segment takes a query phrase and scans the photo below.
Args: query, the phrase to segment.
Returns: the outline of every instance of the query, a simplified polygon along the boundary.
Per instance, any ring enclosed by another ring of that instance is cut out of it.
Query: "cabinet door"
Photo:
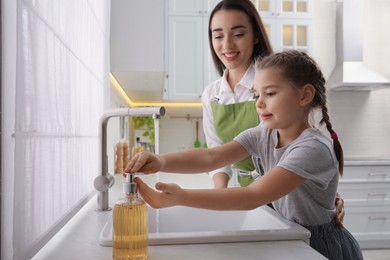
[[[277,15],[276,14],[277,12],[278,1],[272,0],[251,0],[251,1],[260,13],[262,18],[264,17]]]
[[[342,178],[340,180],[341,183],[345,181],[355,181],[370,182],[374,181],[383,182],[387,181],[388,183],[390,180],[390,166],[388,165],[371,165],[367,166],[361,165],[353,166],[345,165],[344,170],[344,174]]]
[[[171,16],[169,19],[169,57],[168,100],[199,100],[203,87],[203,57],[202,53],[203,45],[203,41],[202,37],[203,33],[202,18],[189,16],[185,17],[177,16]]]
[[[297,18],[309,18],[311,0],[255,0],[251,0],[261,14],[262,16],[269,17],[273,17],[292,18],[296,19]]]
[[[213,9],[220,1],[221,0],[169,0],[169,14],[172,15],[181,15],[185,16],[192,15],[190,16],[197,15],[195,16],[204,15],[209,15],[210,13]]]
[[[264,18],[263,22],[272,45],[274,51],[277,52],[285,50],[294,49],[307,52],[309,51],[311,45],[310,40],[310,24],[306,21],[302,20],[288,19],[282,19]]]
[[[208,36],[208,23],[209,17],[204,17],[203,20],[203,73],[203,89],[208,85],[213,82],[220,77],[217,72],[211,55],[210,46]]]
[[[310,27],[309,23],[303,20],[285,19],[278,19],[276,22],[276,29],[277,35],[276,42],[277,40],[276,46],[279,50],[283,50],[294,49],[307,52],[309,50],[310,42],[309,35]]]
[[[265,0],[252,0],[259,11],[273,48],[275,52],[291,49],[295,49],[308,52],[311,46],[310,37],[310,11],[311,5],[309,0],[281,0],[277,1]]]
[[[176,15],[191,16],[195,16],[202,15],[203,13],[203,5],[202,1],[196,0],[169,0],[169,15]]]
[[[309,0],[282,0],[278,2],[280,3],[277,7],[277,12],[281,18],[292,18],[296,19],[303,18],[308,18],[310,13],[310,7],[311,1]]]
[[[204,0],[205,14],[206,14],[203,18],[203,40],[204,44],[203,45],[203,89],[208,85],[213,82],[220,77],[217,72],[212,58],[210,48],[208,36],[209,15],[214,8],[220,1],[221,0]]]
[[[204,10],[204,14],[209,15],[214,8],[221,0],[203,0],[204,2],[204,7],[203,5]]]

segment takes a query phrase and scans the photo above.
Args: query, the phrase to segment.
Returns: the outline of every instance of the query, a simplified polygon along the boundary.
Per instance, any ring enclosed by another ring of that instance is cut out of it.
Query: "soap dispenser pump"
[[[137,185],[134,181],[134,174],[126,173],[126,180],[123,184],[123,193],[124,197],[115,204],[113,211],[113,260],[139,260],[148,259],[148,211],[145,201],[137,194]]]

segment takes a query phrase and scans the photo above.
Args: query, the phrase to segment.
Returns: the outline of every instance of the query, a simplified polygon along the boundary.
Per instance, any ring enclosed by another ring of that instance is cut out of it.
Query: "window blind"
[[[17,55],[15,113],[15,151],[13,237],[13,259],[30,259],[55,233],[88,199],[94,191],[92,182],[98,173],[98,139],[99,119],[104,109],[105,94],[109,88],[109,67],[108,54],[110,1],[88,0],[17,0]]]

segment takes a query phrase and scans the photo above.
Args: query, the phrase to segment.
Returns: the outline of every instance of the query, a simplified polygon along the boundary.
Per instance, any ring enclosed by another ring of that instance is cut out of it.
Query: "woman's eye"
[[[268,96],[272,96],[276,94],[274,92],[270,92],[265,94]]]
[[[213,39],[222,39],[222,35],[215,35],[214,34]]]
[[[258,100],[259,99],[259,95],[254,94],[253,97],[254,100]]]
[[[239,34],[234,34],[235,37],[241,37],[245,35],[242,33],[237,33]]]

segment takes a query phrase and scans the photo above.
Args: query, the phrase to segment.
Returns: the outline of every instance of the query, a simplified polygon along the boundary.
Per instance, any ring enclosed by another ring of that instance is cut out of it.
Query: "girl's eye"
[[[253,94],[253,99],[257,101],[259,99],[259,95],[255,94]]]
[[[224,37],[221,35],[215,35],[214,34],[213,39],[221,39]]]
[[[265,94],[268,96],[272,96],[276,94],[274,92],[270,92]]]
[[[245,35],[242,33],[238,33],[233,35],[236,37],[241,37]]]

